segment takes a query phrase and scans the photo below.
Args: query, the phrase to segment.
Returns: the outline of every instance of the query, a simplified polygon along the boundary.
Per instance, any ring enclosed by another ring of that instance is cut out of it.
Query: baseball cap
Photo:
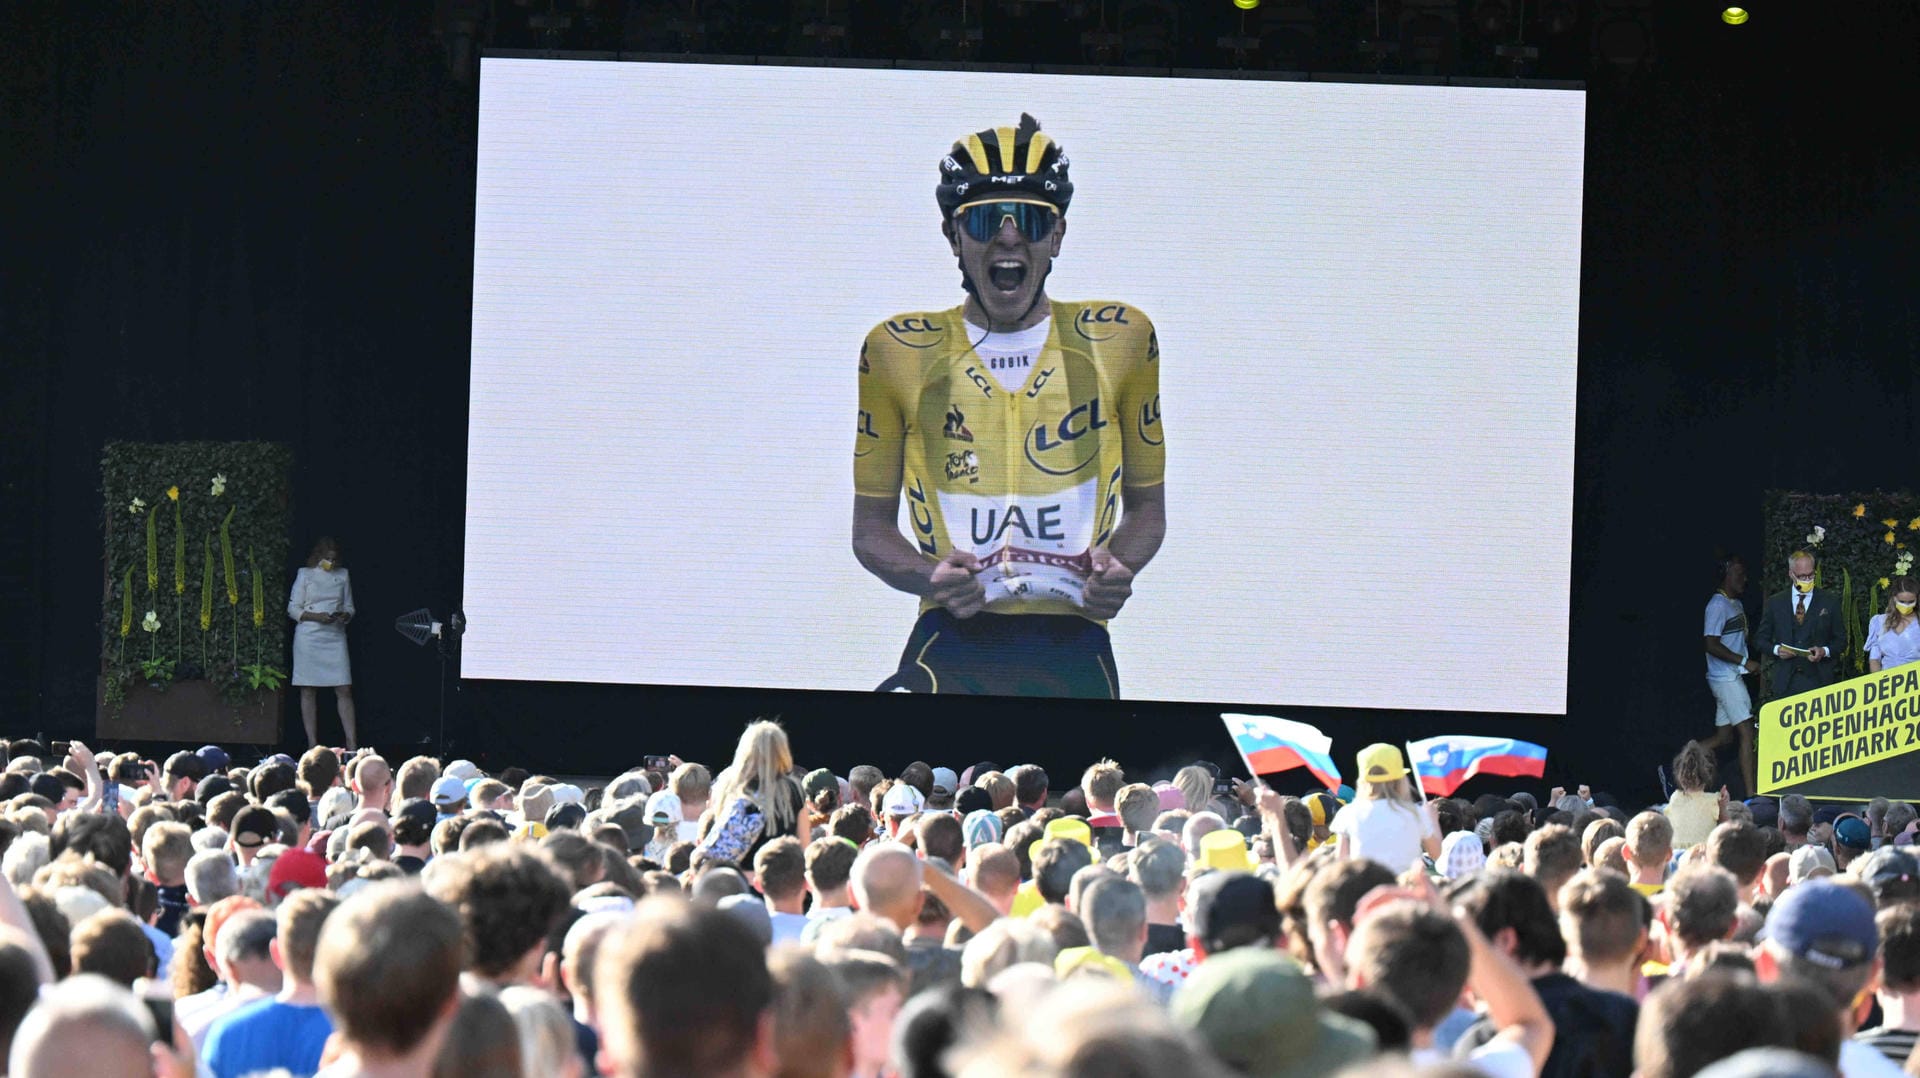
[[[1354,800],[1355,792],[1351,786],[1344,784],[1340,784],[1331,790],[1342,805],[1350,804]]]
[[[1828,969],[1848,969],[1872,960],[1879,944],[1874,909],[1870,902],[1849,887],[1828,879],[1814,879],[1787,889],[1773,907],[1757,938],[1775,943],[1796,956]]]
[[[408,798],[396,806],[393,815],[396,821],[403,818],[410,818],[430,829],[437,821],[438,814],[431,803],[422,798]]]
[[[1312,792],[1302,799],[1308,809],[1313,826],[1327,826],[1337,812],[1340,806],[1333,794],[1325,792]]]
[[[1812,818],[1814,823],[1821,823],[1832,824],[1847,812],[1842,808],[1834,805],[1823,805],[1814,810]]]
[[[226,770],[231,765],[231,757],[226,751],[218,746],[210,744],[201,747],[193,754],[201,760],[209,772]]]
[[[661,790],[650,795],[646,802],[646,817],[648,822],[657,826],[671,823],[676,824],[682,820],[683,806],[680,798],[670,790]]]
[[[559,783],[549,788],[554,805],[583,805],[585,800],[584,791],[577,785],[570,783]]]
[[[471,761],[464,759],[458,759],[449,763],[442,771],[442,776],[451,776],[464,782],[468,780],[484,777],[480,769]]]
[[[1093,845],[1091,829],[1085,821],[1074,817],[1060,817],[1048,822],[1044,830],[1042,838],[1034,840],[1028,847],[1030,859],[1037,855],[1045,840],[1057,838],[1078,842],[1092,849]]]
[[[819,768],[807,773],[803,779],[802,786],[806,797],[810,800],[816,799],[821,794],[830,791],[838,794],[838,780],[829,769]]]
[[[295,890],[303,888],[325,889],[328,883],[325,859],[318,854],[302,849],[290,849],[276,858],[269,874],[267,893],[270,898],[276,900],[282,899]]]
[[[1208,833],[1201,838],[1200,849],[1196,864],[1203,869],[1242,872],[1252,872],[1253,865],[1248,855],[1246,839],[1242,833],[1232,828],[1223,828]]]
[[[1371,1029],[1356,1020],[1322,1010],[1312,984],[1296,963],[1274,950],[1245,947],[1206,959],[1172,997],[1169,1014],[1176,1023],[1196,1033],[1218,1057],[1238,1072],[1260,1078],[1304,1078],[1335,1073],[1373,1054],[1376,1039]]]
[[[231,839],[235,845],[249,848],[262,846],[278,840],[280,833],[278,818],[272,810],[260,805],[247,805],[234,816],[230,830]]]
[[[973,812],[983,810],[991,810],[993,800],[987,790],[977,786],[963,786],[954,799],[954,810],[964,817]]]
[[[896,782],[888,791],[883,800],[883,811],[886,815],[903,817],[918,814],[925,806],[925,801],[918,789],[904,782]]]
[[[459,778],[449,775],[443,775],[435,781],[431,789],[431,802],[436,806],[442,807],[459,803],[465,799],[467,790],[464,782]]]
[[[966,848],[970,850],[986,843],[999,841],[1004,833],[1002,821],[990,810],[981,809],[968,813],[964,818],[962,824]]]
[[[523,821],[542,822],[555,802],[549,786],[539,783],[531,783],[522,787],[517,800],[519,815]]]
[[[1850,849],[1863,851],[1871,848],[1871,831],[1866,821],[1857,816],[1841,816],[1834,824],[1834,836],[1837,843]]]
[[[1895,894],[1909,894],[1920,884],[1920,862],[1908,848],[1884,847],[1870,855],[1873,860],[1859,874],[1867,880],[1879,900],[1884,904]]]
[[[1267,880],[1249,873],[1215,872],[1198,877],[1188,888],[1187,913],[1189,932],[1213,954],[1260,940],[1277,939],[1283,929],[1272,886]]]
[[[1362,781],[1392,781],[1405,777],[1408,773],[1401,750],[1396,746],[1385,743],[1374,743],[1363,748],[1357,755],[1358,779]]]
[[[1478,835],[1470,831],[1457,831],[1448,835],[1442,843],[1440,865],[1444,876],[1449,879],[1460,879],[1479,871],[1486,863],[1484,847]]]
[[[1154,786],[1159,802],[1160,811],[1182,810],[1186,808],[1185,795],[1178,787],[1169,782],[1163,782]]]
[[[959,788],[959,777],[952,769],[944,767],[934,767],[933,774],[932,797],[936,799],[953,796]]]
[[[1752,815],[1755,827],[1771,827],[1777,825],[1779,814],[1779,806],[1777,801],[1771,797],[1756,796],[1746,800],[1745,803]]]
[[[210,803],[216,796],[234,789],[232,782],[224,773],[212,773],[201,779],[195,789],[194,799],[204,804]]]

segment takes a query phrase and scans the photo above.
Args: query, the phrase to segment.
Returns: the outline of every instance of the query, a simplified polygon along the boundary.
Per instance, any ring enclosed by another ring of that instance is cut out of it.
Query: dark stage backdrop
[[[0,18],[0,448],[0,729],[82,735],[91,730],[101,571],[97,461],[106,439],[275,439],[295,449],[294,550],[324,529],[344,539],[361,613],[351,637],[363,731],[391,753],[434,733],[439,665],[387,626],[402,611],[459,603],[475,121],[475,90],[451,73],[424,5],[298,4],[7,5]],[[1690,5],[1662,5],[1657,69],[1626,80],[1599,72],[1590,96],[1573,588],[1537,601],[1571,604],[1573,637],[1567,719],[1288,711],[1329,730],[1344,761],[1363,743],[1452,729],[1523,736],[1550,746],[1549,779],[1652,798],[1654,767],[1710,721],[1698,635],[1715,545],[1758,557],[1762,489],[1839,490],[1911,486],[1916,455],[1914,255],[1920,234],[1920,150],[1893,104],[1915,89],[1916,21],[1910,8],[1761,12],[1737,39]],[[601,773],[655,751],[721,761],[744,719],[783,714],[807,763],[1038,761],[1064,777],[1104,753],[1135,770],[1229,754],[1208,708],[472,682],[448,693],[450,751],[486,761]],[[1419,600],[1422,573],[1475,573],[1473,550],[1377,585],[1377,604]]]

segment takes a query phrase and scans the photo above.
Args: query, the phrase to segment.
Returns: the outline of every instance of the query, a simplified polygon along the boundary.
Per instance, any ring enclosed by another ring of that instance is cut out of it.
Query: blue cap
[[[1837,842],[1851,849],[1865,851],[1871,848],[1871,833],[1866,821],[1856,816],[1849,816],[1838,819],[1834,825],[1834,835]]]
[[[1333,791],[1335,795],[1343,804],[1350,803],[1354,800],[1355,793],[1352,787],[1345,784],[1340,784]]]
[[[209,771],[224,771],[229,767],[231,760],[229,754],[218,746],[209,744],[201,747],[194,753],[205,765]]]
[[[1848,969],[1872,960],[1878,948],[1878,939],[1873,904],[1847,886],[1823,878],[1810,880],[1789,887],[1775,904],[1758,938],[1775,943],[1795,956],[1830,970]]]

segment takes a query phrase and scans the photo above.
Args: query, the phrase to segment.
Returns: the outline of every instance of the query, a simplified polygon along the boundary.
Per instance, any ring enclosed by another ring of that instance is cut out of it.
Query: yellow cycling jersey
[[[1090,550],[1106,545],[1121,516],[1121,487],[1154,487],[1164,480],[1164,442],[1159,400],[1157,336],[1148,317],[1136,308],[1115,302],[1054,302],[1045,342],[1033,357],[1017,357],[1026,380],[1008,390],[988,369],[974,345],[986,332],[964,321],[963,308],[897,315],[872,329],[861,349],[854,472],[856,493],[872,497],[907,497],[910,538],[930,561],[964,549],[982,560],[989,610],[998,613],[1080,613],[1079,585],[1090,572]]]

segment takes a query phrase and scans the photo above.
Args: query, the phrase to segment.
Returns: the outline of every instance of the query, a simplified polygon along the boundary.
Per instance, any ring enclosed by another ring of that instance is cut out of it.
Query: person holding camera
[[[315,543],[305,566],[297,572],[286,611],[295,623],[291,684],[300,688],[301,713],[309,748],[317,745],[317,690],[321,687],[333,687],[347,749],[358,748],[346,631],[355,611],[348,573],[341,561],[339,545],[331,536],[324,536]]]

